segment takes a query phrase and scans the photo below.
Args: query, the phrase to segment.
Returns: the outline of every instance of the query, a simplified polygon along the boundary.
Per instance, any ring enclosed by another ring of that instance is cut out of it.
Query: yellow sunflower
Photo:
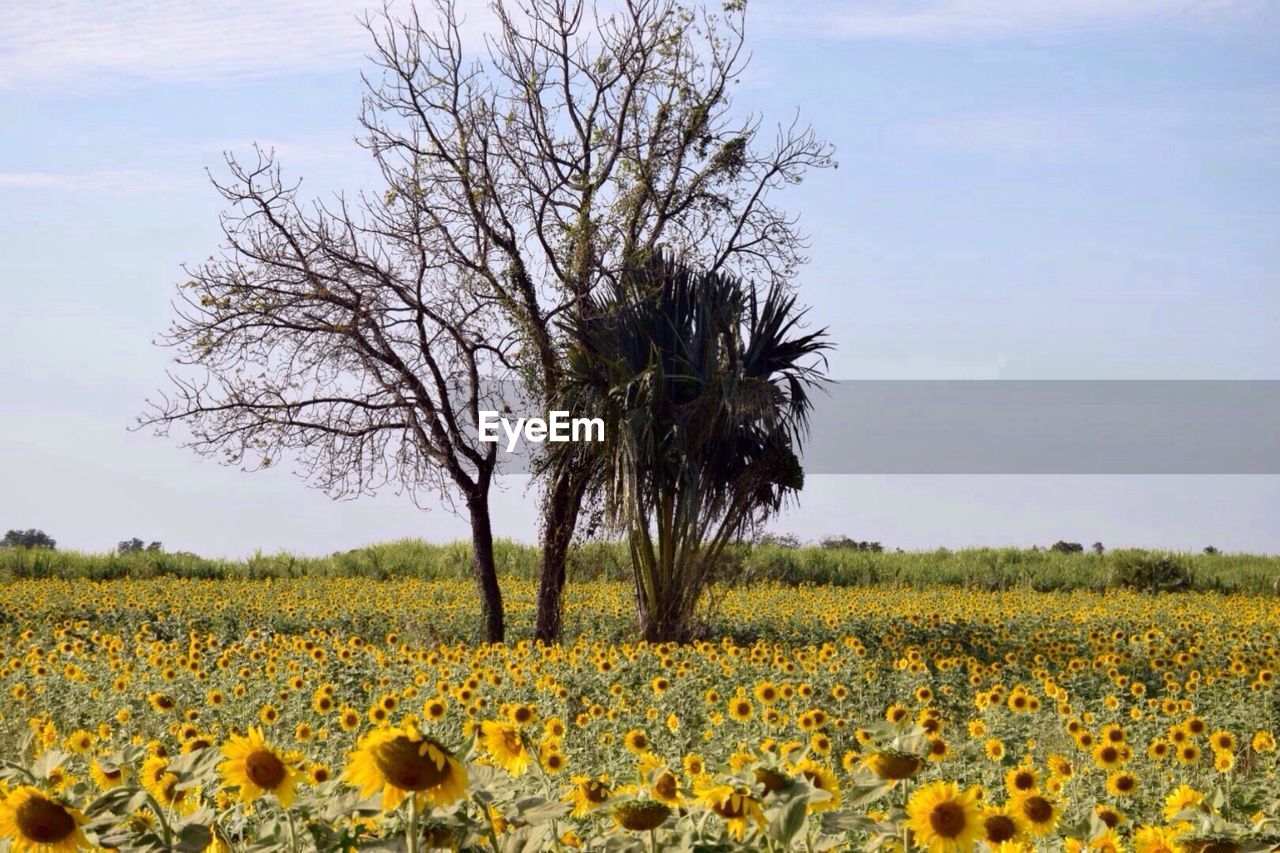
[[[839,808],[841,801],[841,791],[837,778],[830,768],[811,759],[806,758],[798,763],[795,768],[795,772],[806,780],[812,787],[829,795],[828,798],[810,803],[809,808],[811,812],[816,813]]]
[[[1055,800],[1043,794],[1032,792],[1017,795],[1010,805],[1010,809],[1027,834],[1034,837],[1040,837],[1052,833],[1061,816],[1061,808]]]
[[[0,805],[0,837],[9,839],[11,853],[68,853],[92,847],[80,828],[85,819],[79,811],[33,787],[23,786],[9,792]]]
[[[724,821],[731,835],[738,841],[742,841],[748,829],[749,823],[754,823],[762,830],[767,824],[760,802],[750,795],[749,791],[728,785],[719,785],[697,791],[700,803],[709,809]]]
[[[509,723],[494,721],[485,721],[481,727],[481,739],[487,753],[494,761],[511,775],[518,777],[526,771],[530,762],[530,755],[517,728]]]
[[[970,850],[985,834],[983,818],[977,804],[979,792],[977,788],[970,788],[962,792],[954,782],[937,781],[924,786],[913,793],[907,803],[908,824],[918,844],[932,853],[957,853]]]
[[[243,802],[249,802],[268,792],[273,793],[284,808],[288,808],[292,803],[300,773],[292,766],[266,742],[259,727],[250,727],[247,736],[232,735],[230,741],[221,748],[227,759],[218,766],[226,785],[239,788],[240,798]]]
[[[879,778],[888,781],[896,781],[911,778],[919,772],[923,763],[918,755],[907,752],[895,750],[887,750],[870,754],[863,763]]]
[[[575,776],[571,780],[572,784],[563,797],[565,801],[573,804],[572,816],[581,818],[598,806],[609,800],[611,793],[608,777],[593,778],[588,776]]]
[[[1133,838],[1134,853],[1177,853],[1181,848],[1177,840],[1181,833],[1180,829],[1149,826],[1143,826],[1136,831]]]
[[[424,803],[433,806],[444,806],[466,797],[468,777],[465,769],[444,746],[410,726],[403,728],[390,728],[373,731],[361,739],[352,753],[344,775],[348,782],[358,788],[363,796],[371,796],[381,788],[383,811],[395,810],[410,794],[419,795]]]

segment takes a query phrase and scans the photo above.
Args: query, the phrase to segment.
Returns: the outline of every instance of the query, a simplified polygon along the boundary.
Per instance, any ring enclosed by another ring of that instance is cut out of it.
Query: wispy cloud
[[[1262,19],[1276,25],[1275,5],[1263,0],[810,0],[802,5],[789,0],[758,0],[755,9],[768,28],[833,39],[957,40],[996,37],[1011,37],[1078,30],[1099,30],[1141,25],[1156,25],[1199,28],[1207,25],[1252,26]]]
[[[0,22],[0,89],[75,88],[110,82],[205,82],[344,69],[358,65],[369,46],[368,35],[357,22],[378,0],[188,0],[162,4],[147,0],[5,0]],[[1280,23],[1276,5],[1267,0],[804,0],[752,0],[749,15],[757,34],[781,32],[836,39],[956,39],[1012,36],[1077,29],[1101,29],[1142,24],[1196,27],[1217,24],[1251,26]],[[474,33],[482,32],[488,20],[485,0],[460,0],[459,6]],[[616,0],[600,0],[606,9]]]
[[[215,0],[156,3],[151,0],[6,0],[0,20],[0,87],[15,89],[86,86],[105,81],[155,81],[202,82],[332,70],[354,66],[369,49],[369,37],[359,22],[367,10],[381,4],[365,0]],[[480,10],[480,0],[464,0],[459,5],[464,13]]]
[[[179,177],[159,172],[134,170],[114,170],[107,169],[79,171],[0,171],[0,190],[24,190],[84,192],[95,192],[117,194],[150,193],[181,188],[184,184]]]

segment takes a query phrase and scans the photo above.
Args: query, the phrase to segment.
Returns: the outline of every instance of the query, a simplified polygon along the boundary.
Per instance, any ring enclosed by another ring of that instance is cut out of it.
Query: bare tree
[[[833,165],[831,148],[798,120],[769,131],[761,118],[734,110],[731,90],[746,66],[744,0],[729,0],[720,11],[687,8],[676,0],[622,0],[606,13],[579,0],[496,0],[491,5],[498,26],[481,51],[465,52],[457,9],[450,0],[437,0],[426,19],[416,8],[399,18],[387,9],[369,21],[378,72],[369,76],[362,118],[368,145],[399,192],[431,199],[424,213],[435,255],[465,274],[478,300],[493,308],[520,342],[517,367],[539,400],[550,402],[563,382],[564,324],[581,317],[590,294],[660,248],[706,269],[733,273],[763,286],[786,285],[804,261],[805,243],[795,221],[776,205],[775,192],[815,169]],[[567,468],[545,477],[542,562],[535,636],[547,642],[558,636],[566,558],[587,489],[586,473]]]
[[[213,182],[230,207],[221,219],[224,242],[219,255],[186,271],[191,279],[179,288],[175,320],[162,342],[178,350],[170,387],[139,421],[165,431],[176,422],[186,426],[193,449],[248,468],[266,468],[288,454],[316,486],[336,497],[350,497],[393,484],[416,497],[426,489],[462,501],[472,526],[473,572],[481,596],[485,639],[500,643],[505,635],[502,602],[494,561],[488,498],[496,462],[496,445],[477,441],[478,410],[491,407],[487,382],[507,371],[507,351],[514,339],[503,335],[493,308],[469,282],[475,271],[438,250],[438,234],[428,198],[421,192],[397,193],[400,172],[385,171],[396,183],[383,195],[302,204],[269,155],[259,151],[251,164],[228,157],[229,179]]]

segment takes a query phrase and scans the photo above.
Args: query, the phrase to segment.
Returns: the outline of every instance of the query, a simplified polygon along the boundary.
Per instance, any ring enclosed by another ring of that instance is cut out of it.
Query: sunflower
[[[282,806],[287,809],[292,803],[299,772],[266,742],[259,727],[250,727],[247,736],[232,735],[230,741],[221,748],[226,759],[218,767],[228,787],[239,787],[240,799],[244,802],[254,801],[265,792],[273,793]]]
[[[731,835],[738,841],[742,841],[748,829],[749,822],[754,822],[761,830],[767,825],[760,802],[750,795],[746,789],[727,785],[719,785],[697,791],[699,802],[721,818],[725,823]]]
[[[1216,751],[1221,751],[1234,752],[1238,745],[1237,739],[1231,732],[1224,730],[1218,730],[1209,736],[1209,741],[1212,747]]]
[[[360,790],[361,796],[370,797],[381,789],[383,811],[395,810],[410,794],[418,794],[426,804],[434,806],[448,805],[466,796],[468,781],[466,770],[443,745],[410,726],[402,728],[388,728],[370,732],[359,741],[344,774],[347,781]]]
[[[99,789],[104,791],[118,787],[123,783],[125,776],[124,768],[110,763],[105,763],[99,759],[94,759],[90,766],[90,776]]]
[[[795,772],[806,780],[812,787],[829,795],[826,799],[811,802],[808,809],[812,812],[817,813],[838,808],[841,803],[841,792],[838,780],[830,768],[811,759],[806,758],[796,765]]]
[[[1174,821],[1182,811],[1201,809],[1204,798],[1204,794],[1184,784],[1179,786],[1167,795],[1165,801],[1164,816],[1167,821]]]
[[[349,732],[354,731],[360,726],[361,717],[358,711],[348,706],[344,706],[341,710],[339,717],[339,724],[342,729]]]
[[[1149,826],[1142,826],[1134,833],[1133,840],[1134,853],[1177,853],[1181,849],[1176,838],[1182,833],[1178,829]]]
[[[1010,795],[1016,795],[1020,793],[1039,791],[1039,776],[1032,766],[1024,765],[1010,769],[1005,776],[1005,787]]]
[[[572,816],[579,818],[585,816],[593,809],[607,801],[611,795],[608,777],[593,778],[588,776],[574,776],[571,780],[572,784],[563,797],[564,801],[573,804]]]
[[[629,800],[615,806],[612,811],[615,822],[622,828],[633,831],[645,832],[655,829],[663,824],[672,813],[671,809],[666,805],[653,801]]]
[[[729,716],[734,720],[738,722],[746,722],[752,717],[754,709],[750,700],[744,697],[737,697],[729,702],[728,708]]]
[[[644,731],[639,729],[633,729],[626,733],[624,740],[624,744],[628,750],[638,755],[642,755],[650,750],[650,743],[649,739]]]
[[[1130,796],[1136,792],[1139,784],[1136,776],[1126,771],[1116,771],[1109,775],[1106,783],[1107,791],[1116,796]]]
[[[933,853],[957,853],[971,850],[978,840],[984,837],[985,831],[981,813],[977,805],[979,793],[978,788],[970,788],[962,792],[954,782],[937,781],[920,788],[913,793],[907,803],[907,825],[915,835],[916,843]]]
[[[867,757],[864,763],[878,778],[888,781],[895,781],[912,778],[919,772],[923,763],[919,756],[912,753],[895,750],[887,750],[874,753]]]
[[[9,792],[0,805],[0,837],[10,839],[10,853],[68,853],[92,847],[80,828],[85,819],[79,811],[33,787],[23,786]]]
[[[527,769],[530,762],[530,755],[517,728],[513,724],[495,721],[485,721],[481,726],[481,737],[485,750],[492,759],[512,776],[521,776]]]
[[[94,742],[94,738],[92,734],[82,729],[74,732],[65,739],[64,745],[67,750],[75,754],[84,754],[88,752],[92,749]]]
[[[1044,836],[1052,832],[1061,816],[1060,806],[1052,798],[1035,792],[1016,796],[1012,801],[1011,810],[1029,835],[1036,837]]]
[[[988,806],[982,810],[982,827],[984,836],[987,843],[994,848],[1006,842],[1017,842],[1021,840],[1023,835],[1021,827],[1017,821],[1006,809]]]

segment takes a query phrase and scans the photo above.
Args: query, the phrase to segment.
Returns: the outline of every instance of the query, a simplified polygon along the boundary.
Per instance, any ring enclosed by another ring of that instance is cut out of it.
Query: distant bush
[[[52,550],[56,548],[56,541],[41,530],[34,529],[26,530],[9,530],[0,543],[0,547],[11,548],[36,548]]]
[[[1128,550],[1113,553],[1110,559],[1111,571],[1111,585],[1132,588],[1150,592],[1183,590],[1192,587],[1192,574],[1185,560],[1175,554],[1169,553]]]
[[[144,551],[151,552],[159,552],[163,550],[162,543],[154,541],[144,546],[143,540],[135,537],[128,540],[124,540],[118,543],[116,550],[116,554],[122,554],[139,553]]]
[[[893,585],[918,587],[941,586],[989,590],[1028,588],[1042,591],[1104,588],[1115,585],[1154,590],[1186,588],[1273,594],[1280,591],[1280,557],[1245,554],[1169,554],[1137,550],[1113,550],[1100,557],[1095,554],[1024,548],[987,548],[902,552],[891,552],[771,543],[736,545],[729,556],[750,581],[847,586]],[[259,553],[241,560],[209,559],[185,552],[147,551],[95,554],[36,548],[0,548],[0,582],[32,578],[72,578],[99,580],[181,577],[209,579],[230,578],[360,577],[375,580],[398,578],[470,578],[471,546],[464,542],[438,544],[406,539],[320,556]],[[576,545],[570,553],[568,570],[570,581],[630,579],[630,557],[624,543],[593,540]],[[501,539],[495,543],[495,559],[501,577],[537,578],[541,552],[535,547]]]
[[[1084,549],[1082,543],[1068,542],[1060,540],[1052,545],[1049,550],[1058,553],[1083,553]]]
[[[844,535],[824,537],[819,543],[821,548],[829,550],[842,549],[880,553],[885,550],[880,542],[859,541]]]

